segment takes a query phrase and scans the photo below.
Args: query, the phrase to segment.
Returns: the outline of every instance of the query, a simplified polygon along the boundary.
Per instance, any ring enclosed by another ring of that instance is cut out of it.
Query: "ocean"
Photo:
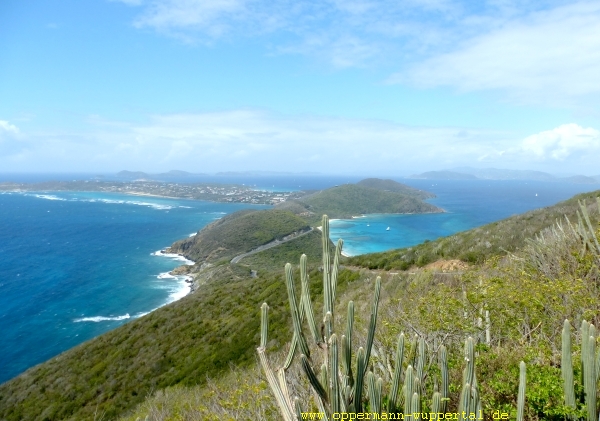
[[[183,277],[171,277],[168,272],[186,261],[176,256],[165,256],[155,253],[179,239],[187,237],[212,221],[239,209],[268,207],[112,194],[76,192],[0,193],[0,352],[4,359],[0,367],[0,383],[5,381],[63,351],[182,297],[190,290]],[[599,186],[561,183],[510,181],[438,181],[397,179],[406,184],[435,193],[437,197],[430,202],[445,209],[448,213],[424,215],[371,215],[346,221],[332,221],[331,239],[344,238],[346,254],[358,254],[413,245],[474,227],[532,209],[551,205],[581,192],[593,190]],[[351,177],[310,177],[231,178],[211,180],[217,182],[242,183],[275,190],[316,189],[359,180]]]

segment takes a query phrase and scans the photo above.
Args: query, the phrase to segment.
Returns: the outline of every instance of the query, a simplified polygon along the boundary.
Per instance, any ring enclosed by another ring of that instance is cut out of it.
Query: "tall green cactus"
[[[517,421],[523,421],[524,413],[525,402],[526,380],[526,367],[525,362],[521,361],[520,364],[520,369],[519,384],[517,404]]]
[[[317,326],[310,294],[306,255],[300,257],[301,297],[297,299],[292,266],[288,263],[285,267],[285,280],[293,327],[293,335],[288,356],[283,366],[275,371],[270,366],[265,354],[268,336],[268,307],[266,303],[261,307],[261,341],[257,352],[268,382],[274,394],[284,421],[298,421],[301,417],[301,405],[298,399],[291,398],[286,379],[286,371],[290,366],[296,354],[300,354],[300,364],[316,397],[316,404],[324,420],[332,420],[334,413],[347,412],[359,413],[367,409],[371,412],[380,413],[385,410],[411,417],[414,412],[418,412],[430,402],[432,411],[444,413],[448,410],[449,386],[448,359],[446,346],[440,345],[438,356],[441,378],[440,391],[436,384],[431,402],[424,398],[427,360],[425,337],[416,335],[412,338],[408,357],[405,358],[405,336],[402,332],[398,338],[391,382],[386,409],[382,397],[384,380],[369,369],[369,362],[373,347],[381,288],[381,278],[377,276],[367,331],[366,346],[358,348],[353,362],[353,348],[354,302],[348,303],[345,331],[342,335],[335,334],[335,299],[340,257],[343,244],[342,240],[338,240],[332,264],[329,237],[329,220],[325,215],[322,220],[323,254],[323,317],[320,331]],[[470,414],[480,414],[481,406],[475,369],[474,338],[468,338],[465,342],[465,366],[463,374],[463,386],[458,410]],[[597,379],[596,359],[587,359],[586,366],[588,387],[595,387]],[[524,390],[524,374],[521,375],[519,394],[519,413],[523,414]],[[311,350],[302,326],[306,320],[315,347]],[[586,342],[594,355],[595,345],[594,329],[590,335],[588,328]],[[315,370],[316,360],[320,351],[323,363]],[[400,391],[402,380],[404,385]]]
[[[600,358],[600,351],[596,352],[596,327],[585,320],[582,321],[580,330],[581,340],[581,379],[584,389],[584,394],[583,401],[579,402],[576,398],[574,389],[571,338],[571,326],[568,320],[565,320],[563,325],[562,336],[561,372],[562,374],[565,406],[573,410],[575,410],[579,404],[584,406],[587,414],[586,419],[589,421],[596,421],[598,417],[597,408],[597,397],[598,369],[597,365]]]

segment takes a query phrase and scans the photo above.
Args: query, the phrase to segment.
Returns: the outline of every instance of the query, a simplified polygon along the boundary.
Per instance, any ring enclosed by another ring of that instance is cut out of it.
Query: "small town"
[[[63,181],[36,183],[14,183],[8,182],[0,183],[0,191],[94,191],[110,193],[118,193],[145,196],[153,196],[222,202],[276,205],[298,195],[299,192],[276,192],[264,190],[256,190],[250,187],[240,185],[218,184],[187,184],[150,181],[119,182],[97,181],[86,181]]]

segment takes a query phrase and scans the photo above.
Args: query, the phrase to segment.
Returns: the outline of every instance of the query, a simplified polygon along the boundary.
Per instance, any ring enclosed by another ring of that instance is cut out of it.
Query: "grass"
[[[215,261],[229,259],[239,254],[250,251],[255,248],[268,243],[276,239],[281,239],[289,234],[309,229],[308,224],[301,218],[288,211],[275,209],[256,211],[246,210],[233,213],[209,225],[199,232],[196,236],[176,242],[170,249],[174,252],[179,253],[196,262]]]

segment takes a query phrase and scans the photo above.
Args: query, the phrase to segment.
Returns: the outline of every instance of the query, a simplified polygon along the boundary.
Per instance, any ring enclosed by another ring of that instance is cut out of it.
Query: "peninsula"
[[[35,183],[24,183],[4,182],[0,183],[0,191],[81,191],[111,193],[125,194],[143,196],[151,196],[199,200],[219,202],[261,204],[274,205],[286,201],[289,197],[294,197],[299,193],[287,192],[276,192],[264,190],[258,190],[247,186],[234,184],[202,183],[181,183],[144,180],[140,181],[111,181],[85,180],[83,181],[54,181]]]

